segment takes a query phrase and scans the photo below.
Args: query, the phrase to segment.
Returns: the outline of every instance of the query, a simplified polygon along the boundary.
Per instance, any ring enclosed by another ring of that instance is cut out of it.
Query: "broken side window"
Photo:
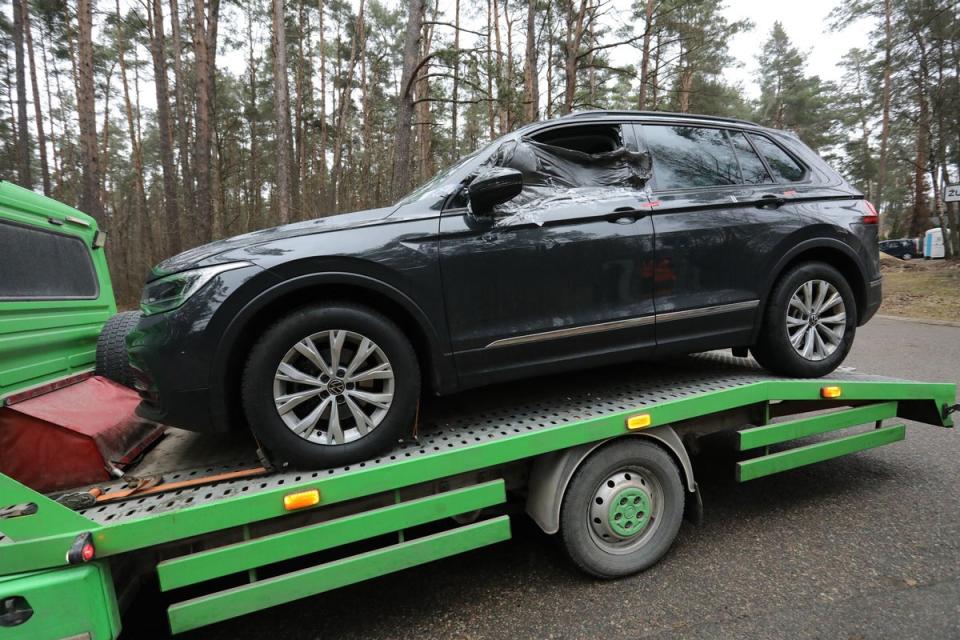
[[[554,204],[566,203],[574,199],[595,199],[622,198],[626,192],[634,194],[645,186],[651,175],[651,163],[649,153],[628,150],[624,144],[620,127],[616,125],[585,125],[552,129],[536,135],[506,142],[491,157],[489,165],[517,169],[523,176],[523,192],[497,208],[499,214],[509,216],[505,223],[515,223],[514,215],[520,214],[539,224],[543,223],[542,213]]]

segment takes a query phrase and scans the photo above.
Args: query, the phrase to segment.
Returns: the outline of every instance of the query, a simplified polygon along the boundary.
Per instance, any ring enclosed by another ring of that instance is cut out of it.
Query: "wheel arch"
[[[858,257],[854,250],[841,241],[829,238],[806,240],[796,245],[781,257],[770,271],[771,275],[768,279],[758,312],[758,318],[763,318],[773,289],[785,272],[799,264],[807,262],[823,262],[837,269],[851,285],[857,306],[858,326],[861,322],[867,305],[868,285],[867,279]],[[762,321],[756,323],[755,335],[759,332]]]
[[[680,438],[669,424],[638,433],[615,437],[598,442],[590,443],[538,456],[534,461],[529,478],[526,512],[546,534],[554,534],[559,531],[561,506],[572,476],[587,458],[595,452],[626,437],[648,439],[668,453],[681,471],[686,489],[688,507],[684,512],[697,523],[703,510],[689,455]],[[689,508],[692,502],[694,509]]]
[[[402,292],[390,285],[371,277],[348,273],[329,272],[304,275],[286,280],[262,292],[246,304],[231,320],[217,346],[211,381],[213,402],[222,404],[212,407],[213,418],[224,430],[246,424],[239,402],[226,400],[238,397],[243,361],[258,336],[283,313],[315,301],[332,300],[359,304],[380,312],[395,322],[410,340],[420,362],[424,387],[439,393],[446,393],[456,388],[456,373],[446,357],[439,333],[419,306]]]

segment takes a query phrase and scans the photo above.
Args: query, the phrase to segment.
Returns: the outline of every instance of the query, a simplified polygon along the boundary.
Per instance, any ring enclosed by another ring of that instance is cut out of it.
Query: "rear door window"
[[[739,162],[744,184],[760,184],[773,182],[764,164],[742,132],[731,131],[729,134],[736,152],[737,158]]]
[[[0,281],[0,300],[67,299],[92,299],[98,296],[99,288],[92,260],[86,245],[80,238],[28,226],[0,221]]]
[[[686,126],[656,125],[647,124],[641,128],[647,149],[652,154],[654,175],[657,189],[665,190],[742,184],[742,180],[738,163],[733,148],[724,131],[720,129]]]
[[[774,181],[779,183],[786,182],[794,182],[803,179],[806,170],[800,164],[778,145],[764,136],[750,134],[750,138],[760,153],[765,159],[773,175]]]

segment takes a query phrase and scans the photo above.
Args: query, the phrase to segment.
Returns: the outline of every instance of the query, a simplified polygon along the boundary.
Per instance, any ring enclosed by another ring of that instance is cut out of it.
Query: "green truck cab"
[[[98,337],[105,322],[116,313],[116,304],[107,266],[104,245],[105,235],[92,217],[66,205],[5,181],[0,181],[0,405],[11,395],[27,391],[94,368]]]

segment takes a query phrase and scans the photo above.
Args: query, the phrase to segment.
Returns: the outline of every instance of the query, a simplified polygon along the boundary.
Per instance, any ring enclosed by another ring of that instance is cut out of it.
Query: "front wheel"
[[[251,351],[243,376],[242,393],[246,416],[253,432],[272,454],[300,468],[321,468],[349,464],[372,457],[388,449],[413,428],[420,392],[420,372],[416,356],[410,342],[393,322],[374,310],[352,304],[340,303],[296,309],[267,330]]]
[[[795,266],[782,276],[771,292],[757,342],[751,349],[756,360],[764,367],[778,374],[797,377],[819,377],[829,374],[843,361],[852,346],[856,330],[857,311],[855,297],[844,275],[826,263],[811,262]]]
[[[684,490],[679,470],[668,453],[654,443],[641,438],[628,438],[605,446],[587,458],[572,477],[562,501],[560,527],[564,548],[577,566],[587,573],[600,578],[616,578],[642,571],[656,563],[669,549],[679,530],[684,510]]]

